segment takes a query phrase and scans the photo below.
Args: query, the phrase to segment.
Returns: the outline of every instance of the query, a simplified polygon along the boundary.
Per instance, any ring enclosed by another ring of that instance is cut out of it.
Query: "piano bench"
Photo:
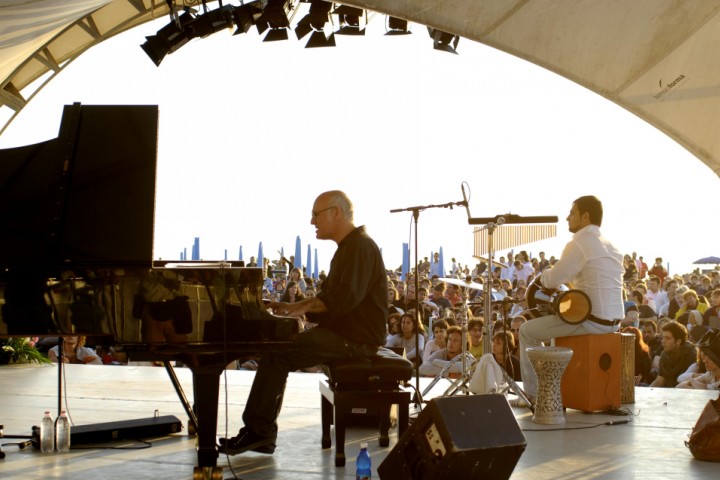
[[[377,356],[337,360],[328,364],[328,380],[320,380],[322,427],[322,449],[331,448],[330,425],[334,423],[336,448],[335,466],[345,466],[344,446],[345,442],[346,416],[353,413],[374,410],[378,412],[379,422],[379,445],[386,448],[389,444],[390,412],[392,405],[398,404],[398,427],[400,436],[407,429],[409,418],[410,391],[401,390],[401,382],[409,381],[412,376],[412,363],[406,359],[385,348],[380,348]]]

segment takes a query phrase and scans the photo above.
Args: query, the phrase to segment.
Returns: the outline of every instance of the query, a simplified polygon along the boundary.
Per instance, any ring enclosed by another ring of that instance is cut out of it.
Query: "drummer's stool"
[[[570,347],[574,353],[565,370],[561,383],[562,398],[564,407],[590,412],[598,412],[620,407],[621,401],[621,378],[622,350],[621,343],[622,335],[617,333],[560,337],[555,339],[555,345],[559,347]]]
[[[398,427],[400,436],[407,429],[409,420],[410,392],[401,389],[401,383],[410,380],[413,371],[412,362],[382,347],[375,356],[336,360],[328,364],[328,380],[320,380],[322,427],[322,449],[331,448],[330,425],[334,423],[336,449],[335,466],[345,466],[344,444],[345,440],[346,416],[354,411],[377,410],[379,418],[379,445],[386,448],[389,444],[390,410],[392,405],[398,404]]]

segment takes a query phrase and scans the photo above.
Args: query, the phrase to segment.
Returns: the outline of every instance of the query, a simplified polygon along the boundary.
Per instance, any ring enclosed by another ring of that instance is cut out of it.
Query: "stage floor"
[[[663,389],[636,388],[636,404],[623,405],[633,413],[627,417],[610,416],[566,410],[567,423],[562,426],[543,426],[532,423],[529,409],[512,409],[527,441],[527,448],[520,458],[511,478],[524,480],[593,478],[600,479],[659,478],[664,479],[720,479],[720,463],[701,462],[694,459],[684,443],[708,400],[718,396],[718,392]],[[5,459],[0,461],[0,478],[37,479],[60,478],[81,478],[90,480],[191,479],[196,460],[195,439],[187,435],[187,419],[164,368],[133,366],[95,366],[71,365],[66,369],[67,407],[74,423],[79,425],[153,417],[156,411],[161,415],[176,415],[186,427],[182,433],[151,440],[149,449],[139,442],[94,445],[89,448],[71,450],[69,454],[42,454],[30,447],[22,450],[13,445],[4,445]],[[347,465],[340,468],[334,467],[334,449],[321,450],[319,374],[294,373],[290,375],[280,422],[278,448],[273,456],[249,453],[229,458],[221,454],[217,464],[224,467],[224,478],[261,479],[326,479],[355,478],[354,460],[361,442],[368,442],[374,471],[397,442],[397,430],[391,430],[390,447],[378,447],[376,429],[358,427],[348,428],[346,444]],[[45,409],[57,414],[58,367],[52,365],[39,367],[0,367],[0,424],[4,424],[4,435],[30,435],[32,425],[38,425]],[[229,370],[221,383],[218,435],[237,433],[245,400],[255,372]],[[176,372],[188,396],[192,398],[192,378],[189,369],[179,367]],[[448,384],[442,380],[428,396],[442,394]],[[632,423],[608,426],[604,423],[629,417]],[[2,444],[19,441],[4,437]],[[421,389],[432,379],[422,378]]]

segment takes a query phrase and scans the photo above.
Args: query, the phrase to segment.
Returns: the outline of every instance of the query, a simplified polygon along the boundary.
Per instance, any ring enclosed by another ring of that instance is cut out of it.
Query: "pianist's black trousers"
[[[289,372],[322,364],[335,359],[376,355],[377,348],[355,344],[325,328],[317,327],[299,333],[291,347],[283,350],[270,350],[263,353],[261,357],[243,415],[243,421],[246,427],[258,435],[276,438],[278,429],[277,421],[281,408],[288,375]]]

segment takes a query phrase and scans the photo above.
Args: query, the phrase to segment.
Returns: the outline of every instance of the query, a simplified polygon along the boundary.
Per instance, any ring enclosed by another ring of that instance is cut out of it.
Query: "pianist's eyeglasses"
[[[318,211],[313,211],[311,212],[312,218],[313,219],[317,218],[318,215],[332,208],[336,208],[336,206],[331,206],[324,209],[322,209]]]

